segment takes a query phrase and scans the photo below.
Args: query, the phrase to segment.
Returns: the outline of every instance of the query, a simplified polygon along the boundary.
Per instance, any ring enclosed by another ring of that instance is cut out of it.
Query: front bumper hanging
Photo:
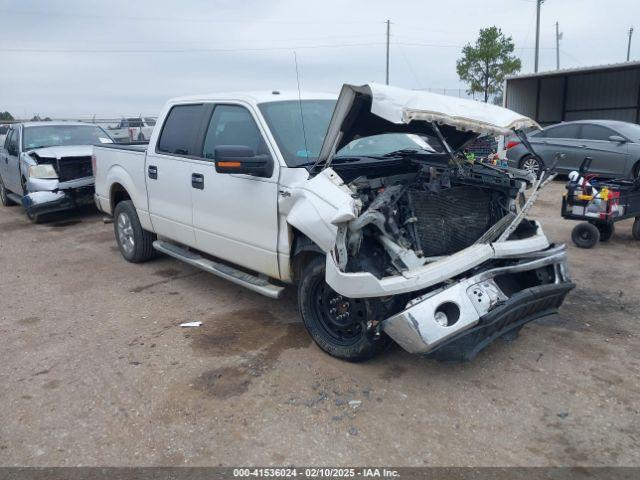
[[[26,187],[30,192],[22,197],[22,204],[26,212],[32,216],[37,216],[72,209],[82,205],[93,204],[94,182],[93,176],[88,178],[81,179],[65,182],[59,182],[56,180],[40,181],[37,183],[31,178]],[[46,182],[50,182],[52,185],[42,185]],[[35,189],[38,187],[42,189]]]
[[[510,332],[519,330],[524,324],[539,318],[556,313],[566,295],[575,286],[570,280],[566,264],[566,247],[562,245],[530,256],[513,265],[488,270],[410,301],[403,311],[383,321],[381,325],[383,330],[408,352],[424,354],[442,359],[455,360],[470,360],[494,340]],[[550,268],[553,273],[548,282],[506,294],[494,279],[503,275],[534,274],[542,268]]]

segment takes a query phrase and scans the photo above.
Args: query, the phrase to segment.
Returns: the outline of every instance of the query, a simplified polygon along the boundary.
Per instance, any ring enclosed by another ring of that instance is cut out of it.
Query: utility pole
[[[386,23],[386,85],[389,85],[389,59],[390,37],[390,20],[387,20]]]
[[[555,25],[556,29],[556,69],[559,70],[560,68],[560,61],[559,46],[559,42],[561,38],[562,40],[562,34],[559,30],[559,24],[557,21]]]
[[[633,31],[634,30],[631,26],[628,32],[628,42],[627,57],[627,61],[631,60],[630,59],[630,53],[631,43]]]
[[[535,52],[535,59],[534,70],[537,74],[539,63],[539,47],[540,25],[540,14],[541,6],[544,0],[536,0],[536,29]]]

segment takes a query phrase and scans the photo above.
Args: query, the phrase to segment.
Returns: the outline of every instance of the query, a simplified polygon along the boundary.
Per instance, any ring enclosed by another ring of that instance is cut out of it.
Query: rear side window
[[[549,128],[545,130],[543,135],[539,136],[546,138],[573,139],[578,138],[579,128],[579,124],[568,124],[566,125],[561,125]]]
[[[237,145],[251,147],[256,154],[267,154],[268,150],[261,134],[251,114],[246,108],[236,105],[218,105],[215,108],[209,124],[204,143],[203,152],[203,156],[208,159],[214,159],[214,151],[217,146],[226,145],[224,146]]]
[[[170,154],[181,155],[196,155],[195,142],[197,136],[200,128],[204,107],[201,103],[197,105],[180,105],[172,107],[165,121],[159,141],[157,151]]]
[[[608,141],[610,135],[616,135],[616,133],[609,129],[598,125],[588,124],[583,124],[582,128],[581,137],[582,139]]]

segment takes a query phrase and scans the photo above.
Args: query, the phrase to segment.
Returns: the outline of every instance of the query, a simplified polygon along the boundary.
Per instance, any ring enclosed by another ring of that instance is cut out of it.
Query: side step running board
[[[190,250],[165,241],[157,240],[153,244],[154,248],[159,251],[205,271],[223,278],[248,289],[268,297],[276,299],[280,297],[284,291],[285,287],[276,285],[271,283],[266,279],[241,271],[230,266],[207,259]]]

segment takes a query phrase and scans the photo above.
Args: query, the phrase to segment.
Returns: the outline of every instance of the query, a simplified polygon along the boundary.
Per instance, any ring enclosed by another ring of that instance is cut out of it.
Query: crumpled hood
[[[410,90],[376,84],[368,84],[362,86],[344,85],[335,108],[319,157],[319,162],[328,162],[335,153],[354,139],[384,133],[432,133],[428,123],[434,122],[439,125],[447,142],[454,149],[460,148],[473,138],[481,134],[502,135],[512,133],[513,129],[523,129],[529,127],[541,128],[534,120],[505,108],[481,102],[436,94],[428,92]]]
[[[93,153],[93,145],[79,145],[75,146],[61,146],[47,147],[28,151],[25,153],[31,154],[33,153],[39,157],[48,158],[54,158],[59,159],[65,157],[72,157],[91,156]]]

